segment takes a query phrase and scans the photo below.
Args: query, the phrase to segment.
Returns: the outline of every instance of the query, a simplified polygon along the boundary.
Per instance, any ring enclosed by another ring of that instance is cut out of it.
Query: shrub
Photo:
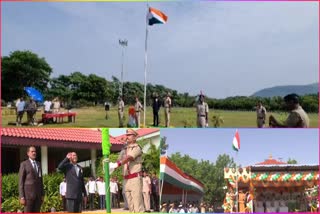
[[[19,193],[18,186],[18,179],[19,181],[18,175],[16,172],[15,174],[11,174],[5,175],[2,176],[2,197],[4,201],[12,197],[14,197],[18,198]]]
[[[21,204],[20,206],[19,197],[15,196],[13,197],[7,198],[2,204],[2,212],[18,212],[18,210],[23,210],[23,206]]]
[[[49,211],[53,207],[58,211],[62,210],[62,201],[60,197],[59,190],[60,183],[63,179],[63,174],[59,173],[51,173],[53,174],[44,175],[43,180],[45,196],[44,201],[41,208],[41,212],[45,212]],[[19,178],[17,173],[13,174],[10,174],[2,176],[2,195],[3,199],[2,208],[4,212],[16,212],[19,210],[23,210],[23,206],[20,205],[19,200],[18,182]]]
[[[61,199],[60,195],[56,195],[52,196],[45,196],[43,204],[42,204],[40,212],[50,212],[50,211],[53,206],[56,210],[57,211],[61,211],[63,209],[62,204],[62,197]]]

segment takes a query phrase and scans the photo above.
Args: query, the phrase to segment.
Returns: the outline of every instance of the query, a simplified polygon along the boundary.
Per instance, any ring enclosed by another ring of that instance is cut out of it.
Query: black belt
[[[141,112],[139,111],[134,111],[137,112]]]
[[[199,115],[199,117],[206,117],[206,115]]]

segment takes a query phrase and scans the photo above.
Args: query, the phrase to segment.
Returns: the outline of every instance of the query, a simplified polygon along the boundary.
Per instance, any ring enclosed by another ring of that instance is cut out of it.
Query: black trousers
[[[158,126],[159,124],[159,116],[158,111],[154,111],[153,114],[153,124],[154,126]]]
[[[117,199],[118,201],[118,197],[117,193],[111,193],[112,203],[112,208],[119,208],[118,206]]]
[[[24,207],[24,212],[27,213],[38,213],[40,212],[41,204],[41,197],[37,197],[33,200],[26,200],[26,205]]]
[[[152,197],[154,205],[154,211],[159,211],[160,207],[159,206],[159,196],[156,192],[152,192]]]
[[[81,207],[82,202],[82,198],[78,199],[66,199],[66,202],[67,212],[77,213],[81,213],[82,209],[82,205]]]
[[[106,208],[105,203],[106,205],[105,195],[99,195],[99,208],[101,209],[105,209]]]
[[[62,196],[63,210],[64,211],[66,211],[66,200],[65,196]]]
[[[89,193],[89,209],[92,210],[94,209],[94,200],[95,194]]]

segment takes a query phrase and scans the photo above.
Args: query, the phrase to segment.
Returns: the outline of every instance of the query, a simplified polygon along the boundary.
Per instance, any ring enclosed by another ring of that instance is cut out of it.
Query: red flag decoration
[[[237,129],[234,137],[233,140],[233,145],[232,145],[234,150],[237,151],[240,149],[240,138],[238,130]]]
[[[149,12],[147,16],[148,22],[149,25],[158,24],[165,24],[167,21],[168,17],[162,12],[154,8],[150,7],[149,8]]]

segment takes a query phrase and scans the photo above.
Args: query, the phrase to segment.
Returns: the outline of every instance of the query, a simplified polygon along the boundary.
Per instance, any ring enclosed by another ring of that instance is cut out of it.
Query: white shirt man
[[[89,209],[92,210],[94,209],[94,199],[95,201],[94,197],[96,192],[96,183],[93,179],[92,176],[88,182],[88,186],[89,198]]]
[[[60,194],[60,195],[64,197],[66,193],[66,185],[65,178],[60,184],[59,190]]]
[[[44,103],[44,109],[45,113],[46,113],[50,112],[52,103],[51,101],[46,100]]]
[[[112,203],[112,208],[113,208],[117,207],[117,203],[118,187],[117,182],[112,178],[110,182],[110,188]]]
[[[59,192],[62,198],[63,206],[63,210],[66,211],[66,200],[65,196],[66,192],[66,186],[65,177],[64,179],[60,184],[59,188]]]
[[[99,195],[99,205],[100,209],[105,209],[105,197],[106,193],[105,188],[105,183],[103,179],[101,178],[99,179],[98,179],[96,183],[97,185],[97,191]]]

